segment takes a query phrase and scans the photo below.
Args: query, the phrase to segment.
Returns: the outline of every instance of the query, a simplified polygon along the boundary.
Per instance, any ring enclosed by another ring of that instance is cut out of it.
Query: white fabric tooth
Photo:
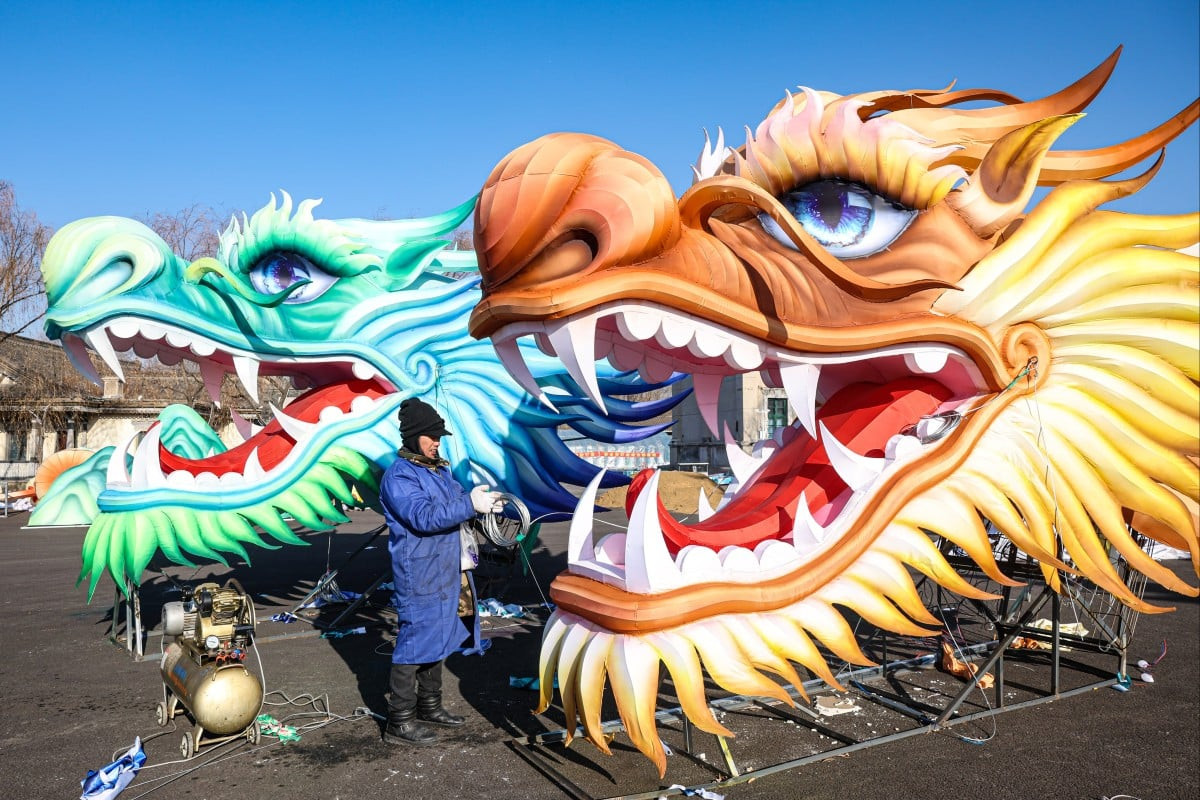
[[[904,363],[910,371],[920,374],[936,374],[944,368],[948,359],[948,353],[942,348],[923,348],[918,350],[904,354]]]
[[[656,470],[638,497],[631,514],[626,536],[625,577],[627,591],[644,594],[668,591],[683,586],[682,577],[666,546],[659,520],[658,487],[661,473]]]
[[[257,446],[250,453],[243,468],[243,474],[247,483],[252,484],[256,481],[266,477],[266,472],[260,462]]]
[[[824,445],[831,465],[844,482],[853,490],[860,491],[869,487],[878,479],[886,463],[884,459],[864,456],[853,451],[837,440],[823,423],[818,423],[820,431],[820,440]]]
[[[627,535],[623,533],[613,533],[605,536],[597,543],[594,553],[594,560],[599,563],[617,567],[624,567],[624,561]]]
[[[215,345],[207,340],[197,338],[192,341],[189,346],[192,352],[196,355],[202,357],[207,357],[212,355],[216,350]]]
[[[700,522],[704,522],[716,513],[710,504],[703,486],[699,490],[697,515]]]
[[[125,487],[132,483],[126,460],[129,448],[141,431],[135,430],[124,438],[113,452],[108,461],[106,477],[106,485],[110,487]]]
[[[162,339],[165,335],[166,331],[163,327],[148,321],[143,320],[139,326],[140,333],[143,337],[152,341],[157,341]]]
[[[714,438],[719,437],[718,412],[721,388],[724,380],[724,375],[706,373],[698,373],[693,375],[693,393],[703,420]]]
[[[220,488],[219,478],[215,473],[209,472],[203,472],[195,476],[194,483],[196,490],[201,491],[212,491]]]
[[[758,441],[752,447],[752,453],[753,457],[760,461],[763,461],[770,458],[780,446],[780,442],[772,438]]]
[[[308,439],[317,425],[288,416],[272,404],[269,404],[274,419],[280,423],[286,433],[298,444]]]
[[[168,488],[184,490],[192,490],[195,486],[195,481],[190,472],[185,469],[180,469],[169,473],[166,477],[166,484]]]
[[[754,555],[758,562],[760,572],[769,572],[780,573],[786,570],[790,566],[799,562],[800,558],[794,546],[778,540],[765,540],[757,545],[754,550]]]
[[[230,408],[231,419],[234,424],[235,428],[244,441],[252,437],[254,432],[252,423],[237,412],[236,409]]]
[[[158,488],[166,485],[166,477],[162,471],[159,453],[161,430],[161,425],[155,425],[148,430],[144,436],[135,453],[131,476],[131,482],[134,487],[141,488]]]
[[[98,386],[102,386],[103,382],[81,338],[74,334],[65,334],[62,339],[63,348],[70,362],[81,375]]]
[[[549,408],[557,414],[557,410],[533,377],[521,353],[516,338],[511,338],[499,341],[493,340],[493,347],[502,364],[515,381],[529,394],[538,399]]]
[[[739,338],[733,338],[724,354],[724,358],[727,364],[740,371],[748,371],[757,369],[763,364],[764,353],[757,343]]]
[[[258,392],[258,383],[259,361],[253,358],[235,354],[232,358],[236,373],[248,397],[256,404],[260,402]]]
[[[896,434],[890,438],[885,448],[886,463],[890,464],[900,461],[906,461],[922,452],[922,446],[918,438],[902,434]]]
[[[741,486],[746,486],[764,462],[760,461],[745,452],[733,438],[727,423],[725,424],[723,440],[725,444],[727,458],[736,481]]]
[[[654,337],[658,331],[660,323],[658,315],[652,312],[630,309],[623,309],[616,317],[618,329],[627,340],[634,342],[646,341]]]
[[[685,582],[689,584],[705,582],[715,582],[720,580],[722,565],[717,553],[707,547],[699,545],[687,545],[681,549],[676,559],[676,563]]]
[[[229,472],[220,475],[218,481],[222,489],[230,489],[242,487],[246,485],[246,481],[242,474],[235,472]]]
[[[106,330],[102,327],[97,327],[86,331],[84,335],[87,341],[121,382],[125,381],[124,374]]]
[[[707,358],[716,358],[721,356],[730,345],[730,338],[719,330],[709,325],[699,324],[696,328],[692,339],[688,346],[688,350],[694,355]]]
[[[173,329],[166,332],[165,340],[170,346],[179,350],[187,349],[191,341],[191,337],[185,332]]]
[[[806,553],[814,549],[824,541],[827,535],[826,529],[816,522],[812,514],[805,496],[801,493],[794,511],[794,518],[791,536],[792,544],[800,554]]]
[[[209,397],[217,407],[221,407],[221,393],[225,372],[221,365],[209,360],[199,360],[199,367],[202,380]]]
[[[660,328],[654,339],[667,348],[684,348],[692,339],[695,328],[691,322],[681,317],[671,314],[663,314]]]
[[[360,395],[354,398],[351,403],[351,411],[355,414],[362,414],[367,413],[375,406],[375,400],[368,396]]]
[[[669,378],[674,370],[672,364],[652,351],[647,351],[644,355],[644,359],[638,368],[639,374],[647,381],[653,383],[661,382]]]
[[[138,319],[130,317],[125,317],[111,321],[107,326],[112,335],[121,339],[132,339],[138,335],[140,329]]]
[[[545,331],[536,333],[534,337],[536,345],[543,354],[553,357],[557,355],[553,345]]]
[[[820,367],[815,364],[781,364],[779,371],[789,403],[805,431],[813,438],[817,438],[816,419],[816,410],[817,390],[820,374]]]
[[[643,359],[643,355],[642,351],[623,344],[614,343],[608,360],[618,369],[622,371],[636,370],[641,364]]]
[[[592,526],[595,501],[599,486],[607,470],[602,468],[587,486],[581,496],[572,515],[569,529],[568,560],[569,565],[592,559],[594,555],[594,550]]]
[[[605,415],[607,410],[599,387],[595,369],[595,317],[583,317],[563,321],[556,324],[548,330],[548,334],[558,356],[570,375]]]
[[[319,422],[330,422],[339,419],[345,415],[345,413],[339,406],[327,406],[320,411],[318,416]]]
[[[379,374],[375,368],[367,362],[356,360],[352,362],[352,372],[357,379],[364,380],[369,380],[375,377]]]
[[[759,563],[753,552],[743,547],[730,545],[721,549],[718,554],[725,577],[730,580],[737,582],[744,582],[748,580],[755,580],[759,577],[758,573]]]

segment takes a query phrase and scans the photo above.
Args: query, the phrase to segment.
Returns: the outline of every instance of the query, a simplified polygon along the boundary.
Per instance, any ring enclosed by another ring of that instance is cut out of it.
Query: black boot
[[[383,734],[383,741],[389,744],[398,744],[418,746],[429,746],[435,743],[438,738],[435,732],[415,721],[416,711],[389,712],[388,721]]]
[[[436,696],[424,697],[418,697],[417,718],[428,723],[449,727],[455,727],[463,725],[465,721],[464,717],[450,712],[443,707],[440,694]]]

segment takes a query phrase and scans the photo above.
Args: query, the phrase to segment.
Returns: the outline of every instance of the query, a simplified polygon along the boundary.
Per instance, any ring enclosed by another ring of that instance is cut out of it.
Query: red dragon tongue
[[[674,552],[691,543],[718,549],[731,544],[749,548],[764,540],[781,537],[790,531],[792,514],[803,493],[816,508],[833,503],[849,488],[831,465],[825,446],[802,432],[789,437],[752,479],[725,507],[704,522],[688,526],[675,521],[660,504],[659,515],[668,548]],[[927,414],[933,413],[951,395],[948,389],[935,381],[915,376],[885,384],[854,384],[844,388],[828,399],[816,417],[839,442],[862,455],[880,457],[890,437]],[[633,478],[626,498],[626,512],[631,513],[638,496],[647,484],[651,471],[646,469]]]

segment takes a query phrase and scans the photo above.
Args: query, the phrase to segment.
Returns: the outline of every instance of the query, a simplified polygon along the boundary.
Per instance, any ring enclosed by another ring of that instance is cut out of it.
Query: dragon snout
[[[546,135],[511,152],[493,171],[482,190],[476,212],[475,245],[485,292],[569,279],[574,280],[590,268],[640,262],[672,246],[678,238],[680,224],[673,191],[663,174],[646,159],[599,137],[573,132]]]

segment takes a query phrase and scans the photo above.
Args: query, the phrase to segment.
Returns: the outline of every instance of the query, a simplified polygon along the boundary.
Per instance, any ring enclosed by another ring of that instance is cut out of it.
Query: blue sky
[[[388,3],[245,3],[5,3],[0,9],[0,46],[7,79],[0,90],[0,178],[14,183],[20,204],[54,227],[88,215],[172,212],[195,203],[227,210],[260,208],[276,190],[326,199],[317,214],[330,217],[412,216],[442,211],[476,194],[495,162],[522,143],[550,131],[573,130],[602,135],[653,160],[681,192],[707,129],[723,126],[736,145],[787,88],[801,84],[842,93],[885,88],[990,87],[1030,98],[1052,93],[1088,71],[1122,43],[1126,48],[1110,85],[1059,146],[1093,148],[1137,136],[1180,110],[1200,93],[1200,22],[1196,0],[1070,3],[1023,2],[908,4],[867,0],[843,4],[798,2]],[[1164,171],[1152,186],[1116,207],[1146,213],[1179,213],[1199,208],[1196,126],[1170,147]]]

